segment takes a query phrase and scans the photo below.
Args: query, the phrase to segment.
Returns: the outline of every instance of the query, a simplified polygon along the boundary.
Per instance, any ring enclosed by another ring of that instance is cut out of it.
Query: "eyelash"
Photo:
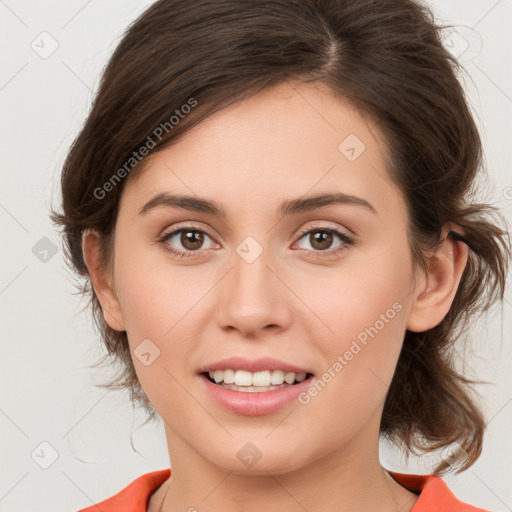
[[[311,252],[316,253],[314,257],[322,258],[326,253],[330,256],[336,255],[347,250],[351,246],[355,245],[356,242],[354,238],[334,228],[320,227],[315,227],[315,228],[304,230],[299,234],[298,239],[302,239],[305,235],[317,232],[325,232],[337,235],[344,244],[334,250],[316,251]],[[177,234],[185,231],[202,233],[213,239],[204,229],[193,227],[195,226],[186,226],[163,234],[158,240],[164,247],[164,249],[173,255],[182,258],[195,257],[198,251],[185,252],[172,249],[167,242],[172,237]],[[213,249],[207,249],[208,252]]]

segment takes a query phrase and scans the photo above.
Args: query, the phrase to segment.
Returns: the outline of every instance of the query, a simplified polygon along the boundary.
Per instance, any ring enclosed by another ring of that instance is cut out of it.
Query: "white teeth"
[[[303,373],[285,372],[281,370],[251,372],[242,370],[225,369],[227,370],[217,370],[209,372],[209,377],[218,384],[221,383],[237,386],[252,387],[250,386],[259,387],[279,386],[285,384],[291,385],[296,382],[301,382],[305,380],[307,374]]]
[[[283,371],[279,370],[274,370],[271,375],[271,376],[270,380],[272,385],[278,385],[283,384],[285,375]]]
[[[284,387],[289,386],[288,384],[278,385],[266,386],[262,387],[258,386],[238,386],[234,384],[229,384],[219,383],[220,386],[234,391],[245,392],[265,392],[270,391]]]
[[[237,370],[235,374],[234,384],[238,386],[250,386],[252,385],[253,375],[252,373],[247,371],[241,370]]]
[[[236,374],[234,370],[228,369],[226,370],[224,370],[223,380],[225,384],[231,384],[235,382],[235,376]]]
[[[270,376],[270,371],[261,371],[259,372],[255,372],[252,376],[252,385],[255,386],[270,386],[271,381]]]
[[[295,380],[295,373],[293,372],[287,372],[284,376],[284,380],[289,384],[293,384]]]

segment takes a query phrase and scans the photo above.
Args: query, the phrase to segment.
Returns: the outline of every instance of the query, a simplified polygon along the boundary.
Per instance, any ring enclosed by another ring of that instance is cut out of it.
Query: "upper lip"
[[[241,357],[229,357],[204,366],[199,369],[199,373],[203,373],[218,370],[224,370],[228,369],[239,370],[245,370],[251,372],[255,372],[269,370],[282,370],[286,372],[303,373],[313,373],[308,370],[299,366],[287,362],[272,358],[266,357],[254,359],[249,359]]]

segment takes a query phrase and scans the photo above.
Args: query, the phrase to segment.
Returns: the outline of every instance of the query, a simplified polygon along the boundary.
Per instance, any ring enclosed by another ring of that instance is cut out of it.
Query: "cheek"
[[[191,282],[190,277],[193,273],[189,269],[188,273],[172,270],[169,264],[155,259],[147,251],[144,257],[138,255],[137,251],[133,251],[116,261],[115,271],[116,287],[124,318],[133,362],[138,379],[147,397],[159,414],[175,410],[186,411],[190,404],[190,397],[184,392],[181,383],[185,382],[185,375],[192,370],[187,366],[195,349],[196,340],[200,338],[192,331],[198,327],[194,322],[195,307],[205,292],[198,288],[199,282]],[[150,354],[145,360],[143,354]]]
[[[407,270],[409,262],[406,254],[391,254],[387,257],[382,257],[382,251],[379,247],[379,256],[374,258],[372,254],[352,258],[335,269],[311,271],[300,279],[294,279],[292,274],[287,278],[293,281],[295,293],[307,307],[310,329],[310,340],[322,340],[322,346],[331,346],[341,350],[344,344],[358,337],[363,342],[370,336],[369,331],[375,336],[377,330],[380,338],[394,339],[393,334],[400,333],[405,325],[404,315],[399,313],[405,310],[409,299],[408,294],[411,277]],[[313,332],[313,323],[317,330]]]
[[[315,380],[299,401],[307,418],[314,417],[318,425],[322,425],[322,438],[328,441],[329,446],[342,443],[358,432],[366,425],[372,425],[377,429],[384,403],[400,352],[405,328],[405,310],[398,301],[393,302],[394,297],[388,293],[374,294],[371,299],[360,303],[352,301],[344,301],[341,307],[346,308],[338,314],[337,324],[333,315],[332,322],[335,327],[337,335],[334,341],[330,338],[316,343],[317,350],[321,352],[325,365],[316,376]]]
[[[206,268],[202,270],[192,266],[174,266],[160,253],[142,248],[124,252],[125,256],[116,261],[115,272],[116,288],[121,306],[132,354],[136,354],[137,347],[145,340],[149,339],[159,350],[158,363],[160,367],[182,374],[188,371],[187,364],[201,337],[199,331],[204,328],[203,308],[208,291],[212,289],[217,281]],[[143,371],[138,361],[133,359],[138,371]]]
[[[127,331],[135,335],[159,339],[163,338],[173,326],[190,308],[189,303],[194,300],[195,292],[198,283],[192,283],[185,279],[185,274],[172,270],[171,266],[166,260],[159,248],[152,247],[148,248],[142,242],[130,244],[130,241],[120,238],[117,242],[119,249],[116,254],[115,269],[115,276],[116,288],[122,309]]]
[[[315,341],[315,347],[325,365],[321,370],[326,385],[321,392],[327,400],[357,408],[373,407],[383,401],[392,378],[401,348],[405,332],[410,275],[407,271],[409,263],[406,250],[402,255],[398,253],[389,258],[380,258],[361,260],[355,264],[329,276],[325,281],[308,280],[309,290],[308,305],[320,318],[324,327],[321,337],[310,322],[308,338]]]

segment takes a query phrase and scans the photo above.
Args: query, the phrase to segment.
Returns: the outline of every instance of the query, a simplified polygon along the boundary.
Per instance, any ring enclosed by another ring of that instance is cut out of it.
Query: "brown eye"
[[[323,256],[322,252],[327,256],[346,250],[350,246],[355,244],[355,240],[346,234],[333,228],[316,228],[303,232],[300,237],[300,240],[305,240],[309,242],[310,248],[307,247],[303,248],[308,250],[316,256]],[[336,239],[340,241],[334,248],[332,247]]]
[[[174,255],[182,257],[190,257],[195,255],[203,250],[207,250],[212,248],[214,244],[212,239],[204,230],[191,226],[178,229],[164,234],[158,241],[163,244],[165,249]],[[204,247],[206,243],[209,238],[210,242],[210,246]]]
[[[197,231],[192,231],[186,230],[188,231],[181,231],[180,242],[185,249],[193,251],[201,248],[204,241],[204,233]]]
[[[324,250],[329,249],[333,241],[333,237],[332,233],[325,231],[316,231],[309,234],[312,247],[318,250]]]

